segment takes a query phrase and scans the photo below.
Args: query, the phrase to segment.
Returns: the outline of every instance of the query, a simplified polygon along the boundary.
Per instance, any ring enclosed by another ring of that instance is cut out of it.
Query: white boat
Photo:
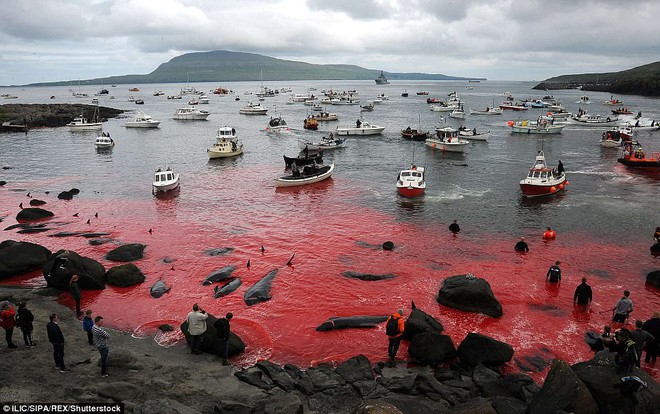
[[[562,167],[559,171],[549,168],[546,164],[543,151],[541,150],[536,157],[534,165],[529,170],[527,177],[519,182],[521,191],[525,197],[534,197],[551,195],[563,190],[568,183]]]
[[[276,179],[276,187],[288,187],[306,185],[322,181],[331,177],[331,175],[334,169],[334,163],[324,166],[319,166],[314,164],[293,168],[291,174],[284,175]]]
[[[452,110],[452,111],[449,115],[449,117],[457,119],[464,119],[465,117],[465,112],[463,109],[462,105],[458,107]]]
[[[473,115],[502,115],[503,111],[501,108],[497,107],[493,107],[487,106],[484,110],[480,110],[470,109],[470,114]]]
[[[81,114],[80,116],[73,119],[74,120],[67,125],[71,131],[87,131],[98,130],[102,129],[102,124],[99,119],[99,111],[98,106],[95,109],[92,121],[91,122]]]
[[[267,132],[287,132],[291,130],[284,119],[281,117],[271,117],[267,126],[266,129]]]
[[[314,105],[313,103],[312,110],[315,111],[319,112],[323,111],[323,108],[321,104],[319,103],[315,103]]]
[[[209,100],[208,96],[204,95],[201,95],[198,100],[198,103],[201,104],[209,104],[210,100]]]
[[[152,184],[152,190],[154,193],[165,192],[175,189],[179,186],[179,173],[175,173],[169,168],[163,172],[160,168],[155,172],[154,180]]]
[[[432,104],[430,106],[429,105],[430,111],[437,112],[451,112],[457,107],[454,105],[449,105],[445,103],[440,103],[436,104]]]
[[[303,140],[299,140],[299,146],[303,151],[306,147],[308,151],[322,151],[335,149],[344,147],[346,142],[347,138],[335,138],[332,132],[329,137],[322,137],[322,140],[316,142]]]
[[[241,114],[252,115],[264,115],[268,112],[268,108],[262,107],[260,103],[255,104],[251,102],[244,107],[239,110],[240,115]]]
[[[106,133],[103,133],[97,137],[95,141],[95,147],[98,149],[109,149],[113,148],[115,144],[110,135]]]
[[[618,121],[618,118],[609,116],[607,117],[603,117],[597,114],[592,116],[584,111],[579,111],[577,115],[571,118],[574,123],[585,126],[594,127],[598,127],[616,125]]]
[[[380,134],[384,131],[385,127],[378,126],[376,125],[372,125],[367,122],[362,122],[358,120],[355,126],[342,126],[344,127],[337,126],[335,133],[338,135],[375,135]]]
[[[541,116],[535,121],[526,120],[518,121],[508,121],[508,124],[514,133],[539,134],[557,134],[561,132],[566,125],[564,124],[554,124],[553,120],[543,116]]]
[[[582,96],[574,103],[579,104],[591,104],[591,101],[590,101],[588,96]]]
[[[157,128],[161,121],[155,120],[150,116],[141,112],[138,112],[135,118],[131,120],[125,121],[125,127],[130,128]]]
[[[243,144],[238,141],[235,128],[225,126],[218,129],[215,142],[212,147],[207,150],[208,159],[225,158],[237,156],[243,153]]]
[[[458,130],[459,136],[463,137],[469,140],[488,141],[490,135],[490,131],[482,132],[478,132],[475,128],[471,129],[464,127],[460,127]]]
[[[426,185],[424,174],[425,170],[423,167],[418,167],[411,163],[411,166],[407,169],[402,170],[399,174],[396,185],[398,193],[403,197],[410,198],[418,197],[424,194]]]
[[[445,152],[464,152],[466,146],[470,143],[468,140],[459,138],[458,131],[450,127],[445,127],[437,130],[435,137],[427,138],[425,141],[425,145],[435,149],[439,149]]]
[[[319,114],[314,116],[315,119],[320,122],[321,121],[334,121],[338,120],[338,114],[334,113],[322,112]]]
[[[206,120],[210,113],[207,111],[195,108],[196,107],[184,107],[177,109],[174,115],[174,119],[181,120]]]
[[[622,127],[628,127],[638,131],[645,130],[650,131],[659,130],[660,128],[660,123],[653,120],[649,123],[642,123],[638,120],[634,123],[628,121],[621,124]]]
[[[163,96],[164,94],[164,92],[162,90],[158,90],[153,92],[153,96]]]

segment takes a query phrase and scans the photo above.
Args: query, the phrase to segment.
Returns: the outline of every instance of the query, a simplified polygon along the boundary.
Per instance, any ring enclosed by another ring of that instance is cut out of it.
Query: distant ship
[[[389,83],[382,70],[380,74],[375,80],[376,84],[382,85],[383,84],[389,84]]]

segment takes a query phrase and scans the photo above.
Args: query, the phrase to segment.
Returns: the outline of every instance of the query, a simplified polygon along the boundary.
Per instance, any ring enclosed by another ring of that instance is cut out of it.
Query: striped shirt
[[[92,327],[94,345],[98,348],[109,348],[108,341],[110,336],[105,330],[96,325]]]

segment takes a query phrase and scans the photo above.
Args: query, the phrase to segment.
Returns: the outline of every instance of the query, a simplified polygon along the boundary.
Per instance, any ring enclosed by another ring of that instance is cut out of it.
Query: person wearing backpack
[[[388,353],[390,360],[390,366],[396,366],[396,362],[395,358],[400,344],[401,338],[404,332],[405,324],[403,317],[403,310],[399,309],[397,312],[389,316],[386,323],[386,334],[389,338]]]
[[[27,305],[25,301],[22,301],[19,303],[16,320],[16,324],[21,330],[23,334],[23,338],[26,346],[28,347],[32,347],[36,345],[32,339],[33,325],[34,317],[31,311],[27,309]]]
[[[615,358],[618,373],[630,373],[637,364],[639,359],[634,340],[630,339],[630,331],[624,328],[616,332],[615,336],[617,344],[617,354]]]
[[[560,261],[556,261],[554,265],[550,267],[546,275],[546,281],[550,283],[560,283],[561,281],[561,270],[559,266],[561,263]]]

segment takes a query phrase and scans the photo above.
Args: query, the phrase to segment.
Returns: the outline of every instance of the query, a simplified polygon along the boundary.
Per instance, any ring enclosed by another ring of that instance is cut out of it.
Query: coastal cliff
[[[51,127],[60,127],[65,126],[75,118],[81,115],[89,119],[93,118],[96,105],[74,104],[7,104],[5,105],[0,105],[0,124],[6,122],[10,122],[15,125],[25,125],[29,128]],[[108,118],[113,118],[125,112],[122,110],[100,106],[98,106],[102,121]]]

